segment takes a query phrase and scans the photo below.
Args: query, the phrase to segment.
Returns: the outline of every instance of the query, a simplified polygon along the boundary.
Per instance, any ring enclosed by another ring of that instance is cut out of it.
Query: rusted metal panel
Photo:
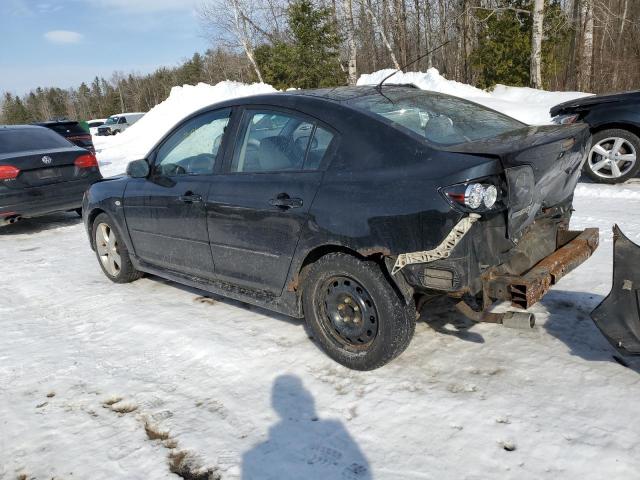
[[[486,293],[491,298],[512,301],[513,306],[527,309],[540,300],[552,286],[564,276],[582,263],[592,255],[599,243],[599,232],[597,228],[588,228],[581,232],[567,232],[558,236],[560,246],[556,251],[542,260],[528,271],[520,276],[499,274],[494,271],[489,272],[484,278]],[[562,246],[561,241],[568,238],[573,238]]]

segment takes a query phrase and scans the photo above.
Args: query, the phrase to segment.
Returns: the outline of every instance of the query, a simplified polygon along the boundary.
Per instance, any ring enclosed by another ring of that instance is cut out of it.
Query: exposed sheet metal
[[[591,317],[602,333],[616,349],[620,353],[624,355],[640,355],[640,246],[630,241],[615,224],[613,228],[614,248],[613,281],[611,292],[597,308],[591,313]]]
[[[435,248],[431,250],[425,251],[406,253],[398,255],[391,274],[395,274],[405,266],[410,264],[427,263],[448,257],[453,249],[467,233],[475,222],[480,218],[480,214],[471,213],[469,216],[465,217],[457,223],[441,243]]]

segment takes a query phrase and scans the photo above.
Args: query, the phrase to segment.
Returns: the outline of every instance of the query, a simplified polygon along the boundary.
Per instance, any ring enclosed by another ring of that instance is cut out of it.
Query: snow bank
[[[203,107],[231,98],[275,92],[273,87],[265,83],[246,84],[230,81],[224,81],[213,86],[201,83],[195,86],[186,85],[172,89],[168,98],[150,110],[141,120],[121,134],[114,137],[93,137],[101,170],[104,176],[109,176],[123,173],[129,161],[145,157],[149,151],[162,136],[177,123],[193,112]],[[424,90],[435,91],[467,99],[504,113],[529,124],[544,124],[550,122],[549,109],[556,104],[576,98],[588,95],[580,92],[551,92],[527,88],[498,85],[490,92],[462,83],[446,79],[434,67],[424,72],[399,72],[384,83],[393,84],[414,84]],[[358,85],[367,85],[376,84],[394,71],[387,69],[368,74],[362,75],[358,81]]]
[[[149,151],[166,132],[188,115],[201,108],[228,99],[277,91],[271,86],[263,83],[247,84],[230,81],[224,81],[213,86],[205,83],[200,83],[195,86],[188,85],[173,87],[168,98],[154,107],[141,119],[123,133],[112,137],[93,137],[101,170],[104,176],[116,175],[124,172],[128,161],[144,158]]]
[[[506,114],[526,123],[533,124],[544,124],[550,122],[549,110],[553,105],[591,94],[579,92],[552,92],[522,87],[512,87],[498,84],[492,91],[487,91],[462,83],[447,79],[441,75],[437,69],[431,68],[424,72],[399,72],[385,82],[385,84],[413,84],[421,89],[434,91],[456,96],[470,100]],[[376,84],[395,70],[387,69],[361,76],[357,85],[367,85]]]

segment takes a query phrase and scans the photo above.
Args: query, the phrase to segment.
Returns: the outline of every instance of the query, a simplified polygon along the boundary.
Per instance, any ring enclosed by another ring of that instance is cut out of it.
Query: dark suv
[[[202,109],[177,124],[145,157],[130,164],[126,176],[102,181],[90,187],[83,204],[83,217],[101,268],[110,280],[121,283],[133,281],[146,272],[297,317],[305,317],[315,339],[339,362],[353,369],[372,369],[387,363],[406,348],[414,332],[417,306],[435,295],[446,295],[462,300],[459,309],[474,320],[531,326],[532,315],[522,311],[503,315],[487,310],[495,300],[510,300],[516,307],[529,308],[560,278],[588,258],[599,242],[597,228],[574,233],[568,230],[573,194],[591,137],[585,125],[531,127],[492,110],[458,98],[408,87],[384,86],[291,92],[236,99]],[[471,309],[479,297],[481,310]]]
[[[84,129],[77,121],[61,120],[51,120],[53,121],[39,122],[33,124],[41,126],[51,129],[73,143],[95,154],[95,149],[92,140],[91,134]]]

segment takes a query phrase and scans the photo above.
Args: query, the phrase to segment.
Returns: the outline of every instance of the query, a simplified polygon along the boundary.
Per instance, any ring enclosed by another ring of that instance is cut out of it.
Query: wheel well
[[[592,134],[594,134],[604,130],[611,129],[620,129],[627,130],[631,132],[640,137],[640,127],[632,124],[626,123],[608,123],[606,124],[600,125],[596,127],[591,130]]]
[[[368,260],[376,262],[379,266],[392,287],[398,294],[402,298],[408,298],[392,276],[385,263],[384,256],[390,254],[389,250],[384,248],[367,248],[359,251],[340,245],[325,245],[315,248],[308,253],[292,280],[287,286],[287,290],[297,292],[298,302],[301,302],[301,286],[304,268],[328,254],[333,253],[345,253],[361,260]]]
[[[95,249],[94,241],[92,232],[93,230],[93,224],[97,216],[105,212],[104,210],[97,208],[93,210],[89,213],[88,220],[88,225],[87,223],[91,246]]]

